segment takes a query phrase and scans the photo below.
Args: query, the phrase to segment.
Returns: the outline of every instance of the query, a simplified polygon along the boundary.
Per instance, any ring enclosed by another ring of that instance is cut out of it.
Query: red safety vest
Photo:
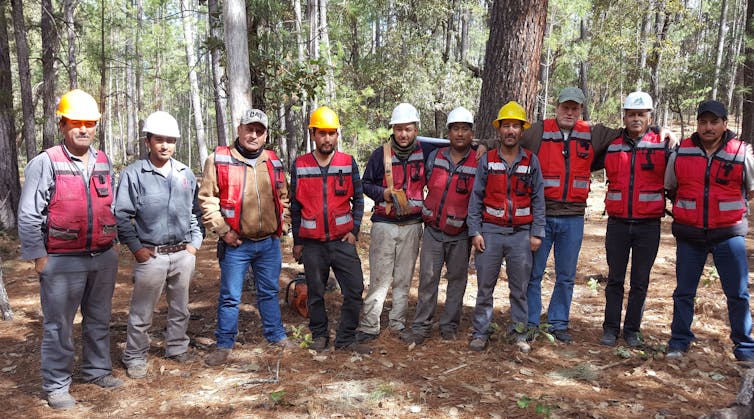
[[[230,146],[218,146],[215,150],[215,162],[220,203],[220,210],[225,220],[234,231],[241,233],[242,207],[246,173],[248,165],[232,156]],[[278,222],[277,235],[281,236],[283,225],[283,208],[279,191],[285,183],[285,179],[282,164],[276,154],[270,150],[264,150],[268,155],[266,162],[268,172],[272,186],[273,196]]]
[[[422,217],[425,223],[450,235],[458,235],[466,229],[466,219],[468,212],[468,204],[473,187],[477,164],[476,153],[472,148],[467,157],[451,171],[450,167],[451,163],[444,155],[448,147],[437,150],[432,172],[427,184],[428,192],[422,208]]]
[[[594,151],[591,141],[591,134],[589,124],[581,120],[577,121],[570,134],[569,139],[565,141],[555,119],[548,119],[544,121],[542,141],[537,155],[539,159],[543,174],[545,199],[552,201],[585,203],[588,197],[590,185],[591,167],[594,157]]]
[[[407,196],[410,215],[419,214],[423,206],[423,190],[425,186],[424,165],[424,160],[423,151],[419,145],[416,149],[410,156],[405,164],[405,169],[407,173],[404,173],[404,165],[395,155],[391,148],[392,163],[393,185],[393,189],[404,189]],[[397,218],[395,206],[391,206],[391,210],[389,214],[385,213],[386,204],[384,200],[375,206],[374,213],[380,216],[393,218]],[[386,179],[383,178],[382,186],[387,188]]]
[[[96,161],[87,186],[81,172],[65,151],[61,144],[45,150],[52,163],[55,182],[54,191],[48,206],[47,233],[47,253],[77,253],[102,251],[111,247],[117,233],[116,220],[112,212],[113,191],[110,171],[111,165],[104,151],[98,151]]]
[[[533,217],[531,206],[531,197],[532,189],[530,183],[531,169],[530,165],[531,159],[531,151],[522,148],[525,156],[516,164],[511,175],[508,174],[507,165],[500,157],[497,149],[490,150],[487,154],[488,161],[487,165],[488,175],[483,202],[485,209],[482,215],[483,221],[506,227],[524,225],[532,223]]]
[[[674,222],[704,229],[728,227],[740,223],[747,209],[746,194],[744,182],[744,167],[746,148],[745,143],[736,139],[731,139],[708,159],[703,149],[693,142],[690,137],[681,142],[677,152],[674,168],[678,184],[673,209]]]
[[[298,233],[298,237],[323,241],[337,240],[353,230],[354,222],[351,202],[354,192],[352,177],[353,158],[349,155],[336,151],[324,173],[311,152],[298,158],[295,163],[296,183],[296,198],[301,205],[301,223]]]
[[[610,216],[627,219],[638,219],[659,218],[663,217],[665,209],[664,190],[664,177],[666,162],[666,151],[665,144],[655,132],[649,131],[633,146],[626,142],[622,135],[614,140],[608,147],[605,159],[605,166],[608,182],[608,190],[605,197],[605,209]]]

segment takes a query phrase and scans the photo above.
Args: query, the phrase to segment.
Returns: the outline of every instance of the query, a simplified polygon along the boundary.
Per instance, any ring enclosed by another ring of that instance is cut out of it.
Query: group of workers
[[[28,162],[19,210],[19,234],[24,259],[33,260],[40,279],[40,297],[44,318],[41,357],[42,387],[51,408],[66,409],[76,404],[69,392],[74,360],[73,325],[77,310],[81,307],[83,336],[82,378],[103,388],[118,387],[124,382],[112,375],[109,325],[118,258],[113,246],[116,238],[131,251],[135,259],[126,343],[121,359],[129,378],[146,378],[153,312],[164,288],[168,304],[164,356],[180,363],[196,359],[188,348],[189,288],[204,228],[218,235],[217,255],[221,272],[214,346],[203,362],[210,367],[227,363],[238,333],[239,306],[246,272],[252,267],[264,339],[280,349],[294,346],[283,326],[278,298],[282,256],[280,237],[290,229],[293,236],[292,258],[304,264],[312,350],[321,352],[332,346],[324,295],[331,269],[344,296],[332,348],[366,354],[382,329],[380,320],[388,293],[393,294],[387,327],[405,343],[421,344],[431,336],[435,322],[442,340],[457,339],[472,249],[478,283],[469,350],[484,351],[492,332],[493,294],[504,261],[511,305],[507,335],[520,352],[530,352],[533,339],[542,331],[565,343],[570,343],[569,316],[592,171],[604,168],[607,176],[606,209],[608,217],[605,245],[609,270],[601,345],[615,346],[620,333],[629,347],[642,346],[640,328],[652,265],[657,253],[667,193],[673,204],[673,232],[677,241],[677,283],[667,358],[681,358],[695,337],[691,331],[696,291],[708,253],[712,253],[727,300],[735,358],[754,361],[745,240],[748,198],[754,191],[754,154],[727,126],[727,111],[720,102],[707,101],[698,105],[696,133],[678,144],[671,132],[652,126],[653,100],[644,92],[629,93],[623,106],[624,128],[612,129],[580,120],[586,97],[579,88],[564,88],[558,97],[554,118],[531,124],[523,107],[513,100],[501,107],[493,123],[499,138],[473,145],[474,119],[462,106],[447,114],[448,146],[439,146],[417,139],[421,116],[413,105],[401,103],[391,112],[389,141],[372,152],[362,177],[354,157],[338,150],[340,119],[332,109],[322,106],[310,115],[308,130],[316,148],[294,160],[287,179],[281,160],[266,145],[269,123],[266,113],[256,108],[243,112],[233,145],[217,147],[206,161],[200,186],[190,168],[172,157],[181,134],[176,119],[167,112],[156,111],[143,123],[149,155],[124,169],[116,188],[112,165],[105,153],[92,147],[100,112],[94,98],[79,89],[63,94],[57,110],[63,141]],[[364,193],[374,201],[369,250],[369,281],[366,294],[357,243],[364,211]],[[542,314],[541,281],[553,246],[555,282],[545,318]],[[418,298],[413,320],[408,319],[409,293],[417,258],[419,262]],[[448,281],[444,309],[435,321],[442,268]],[[624,285],[629,255],[632,261],[628,302],[622,328]]]

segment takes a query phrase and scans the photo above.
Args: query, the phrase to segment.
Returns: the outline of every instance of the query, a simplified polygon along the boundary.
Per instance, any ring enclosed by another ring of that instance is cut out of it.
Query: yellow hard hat
[[[339,121],[338,115],[333,110],[326,106],[322,106],[317,109],[311,114],[308,128],[333,129],[338,129],[341,127]]]
[[[56,115],[72,120],[81,121],[95,121],[99,120],[101,116],[98,105],[92,96],[80,89],[74,89],[63,95],[60,99],[57,110]]]
[[[493,121],[492,124],[495,128],[499,128],[500,121],[506,119],[511,119],[518,120],[523,122],[523,128],[527,130],[530,126],[530,123],[527,121],[525,109],[521,105],[515,101],[510,101],[501,107],[498,113],[496,120]]]

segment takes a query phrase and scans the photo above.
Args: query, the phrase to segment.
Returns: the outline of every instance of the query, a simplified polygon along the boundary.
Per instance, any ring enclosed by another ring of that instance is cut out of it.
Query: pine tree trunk
[[[41,0],[41,12],[42,56],[42,74],[44,82],[42,87],[44,127],[43,128],[43,142],[42,149],[44,150],[54,145],[57,129],[56,104],[56,87],[55,83],[56,77],[55,64],[58,45],[57,29],[54,23],[54,14],[52,6],[52,0]]]
[[[188,10],[192,10],[192,6],[189,0],[181,0],[181,8],[187,59],[188,63],[190,87],[196,137],[200,167],[204,167],[204,163],[208,156],[205,137],[204,125],[202,115],[202,110],[197,71],[196,72],[197,62],[195,51],[194,34],[194,26]]]
[[[742,121],[741,138],[748,142],[754,141],[754,90],[750,88],[754,85],[754,45],[746,41],[744,50],[745,56],[744,66],[742,66],[743,80],[743,86],[751,87],[745,91],[742,106]],[[754,0],[747,0],[745,32],[748,39],[754,39]]]
[[[64,16],[64,22],[66,26],[67,46],[67,66],[69,78],[69,83],[70,89],[74,89],[78,88],[77,66],[76,59],[77,54],[76,49],[76,39],[74,15],[78,3],[74,0],[64,0],[63,4]]]
[[[229,140],[227,130],[226,114],[227,116],[227,98],[224,93],[223,78],[223,70],[221,65],[222,55],[222,51],[219,45],[222,39],[222,21],[221,17],[222,11],[219,7],[217,0],[208,0],[208,22],[210,30],[210,36],[212,40],[212,46],[210,52],[211,66],[213,85],[213,95],[215,111],[215,120],[217,127],[218,145],[227,145]]]
[[[107,131],[103,125],[111,126],[110,119],[106,114],[107,86],[107,66],[105,38],[105,5],[104,0],[100,0],[99,4],[100,8],[100,69],[99,67],[100,75],[99,98],[98,103],[100,112],[104,117],[105,124],[100,123],[98,131],[99,145],[99,149],[107,153],[111,160],[115,158],[112,148],[107,146]]]
[[[22,106],[23,126],[22,128],[27,161],[32,159],[36,154],[36,141],[35,130],[34,105],[32,95],[31,81],[29,59],[30,55],[28,41],[26,35],[26,28],[22,0],[12,0],[13,18],[15,40],[16,46],[17,60]]]
[[[527,111],[527,115],[532,115],[535,107],[538,85],[539,66],[546,19],[548,0],[495,0],[490,13],[490,34],[486,47],[479,111],[475,126],[479,128],[476,134],[479,138],[496,138],[497,134],[491,124],[502,104],[510,100],[517,100]]]
[[[718,34],[715,67],[712,90],[710,99],[717,100],[718,94],[718,88],[720,84],[720,78],[724,49],[725,47],[726,23],[728,4],[728,0],[722,0],[720,16],[718,23]]]
[[[8,28],[9,23],[6,18],[6,10],[9,5],[8,0],[0,0],[0,229],[13,230],[17,228],[17,213],[20,196],[20,187],[17,154],[17,148],[15,142],[16,135],[13,117],[13,97]]]
[[[5,287],[3,277],[2,263],[2,259],[0,256],[0,312],[2,315],[2,320],[7,321],[13,320],[13,314]],[[1,0],[4,2],[5,0]]]
[[[245,0],[224,0],[223,5],[224,29],[227,60],[227,69],[226,74],[228,74],[230,102],[233,127],[237,127],[240,121],[243,112],[251,106],[250,81],[250,70],[248,48]]]

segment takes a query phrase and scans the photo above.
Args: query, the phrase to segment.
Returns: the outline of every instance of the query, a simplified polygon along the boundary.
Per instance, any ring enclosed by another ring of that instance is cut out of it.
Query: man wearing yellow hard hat
[[[76,402],[69,393],[74,365],[73,324],[76,313],[81,306],[83,344],[81,378],[104,388],[119,387],[124,383],[112,375],[109,326],[112,299],[117,269],[117,254],[113,248],[116,232],[116,221],[111,208],[113,200],[112,165],[105,153],[91,146],[101,114],[93,96],[77,88],[62,96],[58,105],[59,128],[63,136],[63,143],[52,147],[32,159],[26,166],[18,219],[22,258],[33,261],[40,280],[40,298],[44,318],[41,357],[42,386],[50,407],[57,409],[72,408]]]
[[[331,267],[343,293],[339,324],[334,343],[335,349],[367,354],[373,350],[367,345],[356,341],[356,331],[363,302],[362,295],[364,287],[361,263],[356,247],[364,206],[363,191],[357,163],[351,155],[337,151],[340,125],[338,116],[330,107],[322,106],[311,114],[308,128],[316,146],[312,152],[296,158],[291,168],[291,217],[294,242],[293,257],[304,265],[307,286],[309,322],[313,342],[310,348],[318,352],[326,350],[330,343],[330,339],[324,295]]]
[[[525,353],[531,351],[527,339],[527,289],[532,267],[533,252],[538,251],[545,233],[545,217],[544,184],[539,160],[535,154],[519,145],[524,132],[530,126],[524,108],[514,100],[502,106],[493,125],[498,131],[501,145],[485,153],[480,159],[469,204],[467,223],[475,254],[478,289],[472,324],[472,340],[468,346],[471,351],[481,351],[486,348],[493,314],[493,294],[504,257],[506,262],[506,269],[510,294],[511,318],[512,322],[508,332],[519,350]]]

